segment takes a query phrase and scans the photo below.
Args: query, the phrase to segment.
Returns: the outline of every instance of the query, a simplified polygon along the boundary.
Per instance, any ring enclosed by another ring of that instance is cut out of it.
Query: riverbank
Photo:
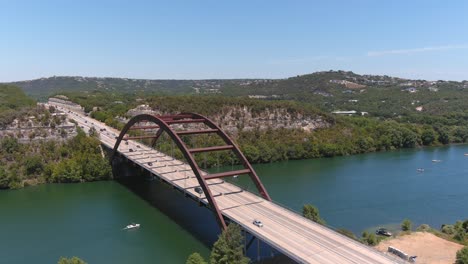
[[[463,245],[443,239],[431,233],[425,232],[414,232],[410,234],[403,234],[393,238],[385,240],[375,247],[378,250],[382,252],[388,252],[388,247],[394,247],[404,252],[410,256],[417,256],[417,263],[434,264],[448,264],[455,263],[456,256],[456,252],[461,249]]]

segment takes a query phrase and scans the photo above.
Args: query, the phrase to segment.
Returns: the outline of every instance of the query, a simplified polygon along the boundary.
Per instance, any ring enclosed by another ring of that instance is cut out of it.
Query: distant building
[[[408,87],[410,88],[407,88],[401,91],[405,91],[411,93],[416,93],[417,91],[417,89],[413,87]]]
[[[353,115],[357,113],[357,111],[353,110],[349,110],[351,111],[335,111],[331,112],[334,114],[343,115]]]
[[[420,112],[423,111],[423,106],[419,106],[415,108],[415,110]]]
[[[264,99],[269,98],[265,95],[248,95],[249,98],[254,99]]]

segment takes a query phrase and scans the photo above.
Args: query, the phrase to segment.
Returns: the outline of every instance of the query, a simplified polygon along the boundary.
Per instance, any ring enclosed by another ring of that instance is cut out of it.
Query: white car
[[[259,220],[255,220],[254,219],[253,224],[259,227],[263,227],[263,223]]]

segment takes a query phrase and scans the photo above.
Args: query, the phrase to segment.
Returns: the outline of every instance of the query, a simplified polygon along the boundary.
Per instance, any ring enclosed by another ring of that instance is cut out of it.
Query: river
[[[195,250],[208,257],[210,245],[216,237],[216,225],[210,212],[175,191],[156,183],[139,182],[125,185],[113,181],[79,184],[52,184],[26,188],[21,190],[0,191],[0,263],[56,263],[60,256],[78,256],[90,263],[184,263],[187,256]],[[310,203],[318,207],[322,216],[329,225],[350,230],[358,234],[365,230],[383,226],[395,229],[404,218],[409,218],[417,225],[425,223],[437,228],[442,224],[468,218],[468,157],[463,155],[468,152],[468,145],[455,146],[368,154],[352,156],[256,165],[255,169],[275,201],[295,210],[300,210],[303,204]],[[143,225],[139,230],[121,230],[124,226],[134,221]],[[253,185],[240,176],[237,183],[252,189]],[[424,168],[424,172],[417,172],[417,168]],[[144,193],[144,199],[135,193]],[[206,231],[211,234],[204,237]]]

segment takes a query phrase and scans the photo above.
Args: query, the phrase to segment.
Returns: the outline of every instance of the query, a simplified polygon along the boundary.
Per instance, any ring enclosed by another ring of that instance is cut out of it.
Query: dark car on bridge
[[[202,188],[199,186],[198,186],[194,188],[195,192],[199,193],[197,194],[202,194],[203,192]]]

